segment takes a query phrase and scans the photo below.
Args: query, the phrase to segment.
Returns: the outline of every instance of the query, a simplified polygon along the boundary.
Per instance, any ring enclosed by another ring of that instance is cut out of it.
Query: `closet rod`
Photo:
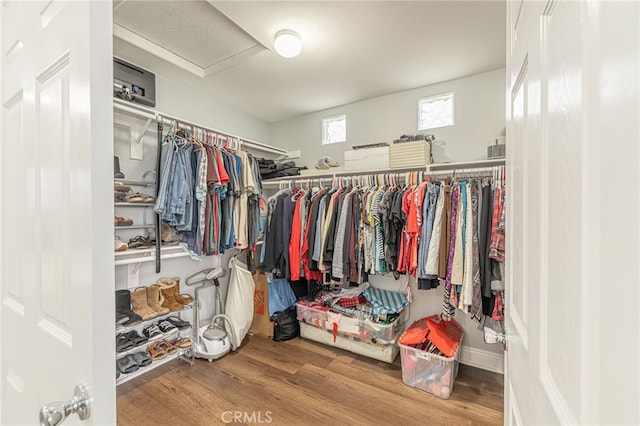
[[[496,167],[502,167],[502,165],[497,165],[495,166],[484,167],[476,168],[454,168],[446,170],[436,170],[427,172],[427,176],[438,175],[464,175],[470,173],[493,172]]]
[[[221,135],[240,140],[249,148],[259,151],[274,154],[286,158],[288,155],[288,151],[261,143],[253,140],[240,137],[205,126],[162,113],[135,104],[125,103],[125,101],[114,99],[114,107],[118,110],[143,118],[161,120],[168,124],[172,121],[176,121],[182,124],[198,128],[206,131],[210,131]]]

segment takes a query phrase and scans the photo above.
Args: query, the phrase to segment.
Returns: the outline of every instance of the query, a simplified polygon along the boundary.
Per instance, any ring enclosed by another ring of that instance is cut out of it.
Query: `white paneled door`
[[[561,1],[507,1],[507,135],[508,139],[507,236],[507,340],[505,388],[505,425],[640,424],[640,323],[638,314],[640,271],[640,94],[640,6],[639,2]]]
[[[1,211],[0,216],[1,257],[0,272],[1,349],[0,354],[0,425],[38,425],[40,409],[47,403],[71,400],[76,384],[86,384],[92,397],[89,420],[82,424],[115,424],[115,373],[113,327],[114,322],[113,245],[110,227],[112,212],[110,199],[112,176],[112,24],[111,2],[17,1],[3,0],[0,7],[1,23],[1,64],[2,142],[0,152]],[[80,424],[80,419],[73,413],[64,424]]]

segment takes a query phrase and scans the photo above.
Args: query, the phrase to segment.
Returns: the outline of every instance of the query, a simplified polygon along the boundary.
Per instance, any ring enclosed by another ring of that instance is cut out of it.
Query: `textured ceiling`
[[[505,67],[505,3],[500,1],[326,2],[299,1],[157,2],[124,1],[114,4],[115,40],[114,47],[116,55],[170,78],[180,78],[238,108],[270,122],[366,99]],[[304,45],[302,53],[294,59],[283,59],[272,51],[272,36],[280,29],[292,29],[300,34]]]

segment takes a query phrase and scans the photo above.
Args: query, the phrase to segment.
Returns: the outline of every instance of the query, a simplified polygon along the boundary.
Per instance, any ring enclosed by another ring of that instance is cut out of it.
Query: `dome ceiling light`
[[[274,48],[277,53],[281,56],[285,58],[292,58],[297,56],[301,51],[302,47],[302,43],[299,34],[294,31],[290,30],[282,30],[277,32],[274,39]]]

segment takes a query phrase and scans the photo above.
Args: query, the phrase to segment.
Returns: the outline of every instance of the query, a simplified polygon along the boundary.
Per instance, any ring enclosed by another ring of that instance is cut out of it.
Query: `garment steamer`
[[[194,350],[195,357],[199,358],[206,359],[210,362],[225,355],[230,351],[232,347],[236,347],[235,342],[230,341],[235,334],[233,325],[229,317],[223,313],[224,307],[220,294],[220,284],[218,278],[223,275],[223,269],[219,267],[200,271],[188,277],[185,281],[187,286],[197,286],[195,290],[195,297],[194,322],[197,326],[193,328],[195,341]],[[201,320],[200,317],[201,302],[200,295],[202,289],[214,287],[214,312],[211,320]],[[231,332],[228,334],[225,324]]]

